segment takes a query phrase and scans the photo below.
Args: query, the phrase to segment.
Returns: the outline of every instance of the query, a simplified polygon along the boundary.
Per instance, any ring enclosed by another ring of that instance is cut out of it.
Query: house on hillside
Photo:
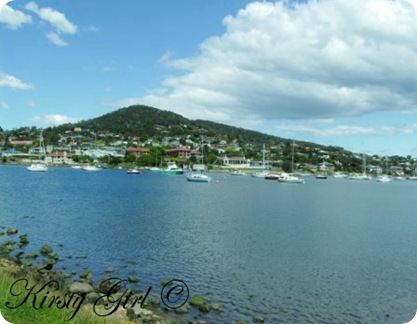
[[[200,152],[196,150],[184,147],[180,147],[182,148],[167,149],[166,152],[167,157],[169,157],[174,158],[172,157],[178,158],[182,160],[185,160],[193,156],[197,156],[196,157],[200,155]]]
[[[139,147],[141,148],[137,148],[129,147],[131,148],[127,148],[127,153],[129,153],[135,155],[136,157],[140,157],[145,156],[150,154],[150,150],[149,148]]]

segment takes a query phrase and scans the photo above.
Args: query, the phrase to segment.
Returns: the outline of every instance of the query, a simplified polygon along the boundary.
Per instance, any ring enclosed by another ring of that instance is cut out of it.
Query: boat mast
[[[293,174],[294,162],[294,148],[295,144],[293,140],[292,147],[292,157],[291,170],[291,174]]]

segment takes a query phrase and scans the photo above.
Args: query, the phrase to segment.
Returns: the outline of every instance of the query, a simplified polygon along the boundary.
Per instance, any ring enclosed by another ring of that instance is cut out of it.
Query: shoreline
[[[139,323],[162,324],[187,323],[194,324],[205,324],[206,322],[202,317],[210,312],[221,312],[220,305],[216,303],[209,303],[201,296],[188,296],[181,300],[181,304],[170,305],[166,302],[171,300],[169,294],[174,294],[178,289],[179,283],[172,280],[162,279],[160,283],[163,287],[160,295],[151,294],[152,286],[148,288],[146,292],[130,289],[129,284],[139,283],[139,279],[135,277],[129,277],[125,279],[107,275],[95,282],[90,271],[85,269],[75,278],[62,270],[55,270],[55,265],[61,260],[49,245],[44,245],[39,252],[27,252],[25,249],[29,242],[25,234],[19,236],[19,243],[12,239],[18,235],[18,230],[10,227],[5,231],[3,225],[0,229],[0,274],[4,277],[10,276],[15,280],[9,288],[6,304],[14,305],[17,294],[26,295],[26,297],[19,307],[25,304],[32,305],[34,313],[46,307],[46,303],[51,308],[65,308],[62,312],[62,316],[72,320],[81,308],[88,308],[91,316],[101,319],[111,320],[116,317],[116,323]],[[3,308],[2,313],[8,315],[12,310]],[[111,273],[117,270],[112,268],[105,271]],[[67,312],[71,306],[73,312]]]

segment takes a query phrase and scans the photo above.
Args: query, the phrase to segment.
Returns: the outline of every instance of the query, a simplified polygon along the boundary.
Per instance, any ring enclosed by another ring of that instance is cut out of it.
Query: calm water
[[[364,182],[339,179],[318,180],[307,177],[305,185],[290,185],[248,177],[235,177],[214,173],[215,182],[208,184],[187,182],[184,176],[167,176],[150,172],[135,176],[120,170],[106,170],[91,173],[75,169],[53,168],[47,173],[32,173],[22,167],[4,166],[0,168],[0,226],[16,227],[30,238],[29,249],[36,250],[47,242],[63,259],[62,264],[77,270],[88,267],[99,280],[107,266],[117,267],[121,279],[134,274],[141,279],[141,287],[154,286],[156,293],[162,278],[181,278],[188,284],[191,295],[201,294],[211,301],[220,303],[223,311],[219,316],[213,313],[202,318],[211,323],[231,323],[238,319],[251,320],[253,315],[260,314],[266,317],[268,323],[389,323],[398,324],[410,321],[417,309],[417,216],[415,210],[417,199],[417,182],[401,181],[388,183]],[[76,259],[80,255],[86,255],[88,259]]]

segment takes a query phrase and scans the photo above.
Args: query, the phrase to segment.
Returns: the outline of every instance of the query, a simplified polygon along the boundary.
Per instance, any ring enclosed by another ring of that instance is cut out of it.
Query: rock
[[[33,252],[29,252],[26,256],[26,258],[33,259],[37,258],[39,255],[35,252],[31,251]]]
[[[127,308],[127,315],[129,319],[134,321],[139,318],[140,319],[145,323],[149,323],[153,316],[153,312],[144,308],[142,308],[140,304],[135,304],[135,306],[131,308]]]
[[[219,303],[214,303],[210,304],[210,309],[214,311],[219,312],[221,311],[221,308]]]
[[[164,286],[169,285],[172,280],[165,278],[164,277],[161,281],[161,285]]]
[[[51,253],[52,253],[53,250],[51,249],[53,248],[46,244],[42,246],[40,250],[40,253],[43,255],[47,255]]]
[[[80,255],[75,257],[78,259],[85,259],[88,257],[85,255]]]
[[[29,242],[26,234],[21,235],[19,236],[20,242],[21,245],[24,246],[28,244]]]
[[[57,253],[53,253],[49,255],[49,258],[54,260],[57,261],[59,260],[59,257]]]
[[[93,287],[90,285],[86,283],[74,282],[69,287],[69,292],[71,293],[75,293],[81,296],[84,296],[94,291]]]
[[[8,267],[12,264],[10,262],[5,259],[1,259],[0,262],[0,266],[3,267]]]
[[[159,306],[161,301],[159,296],[152,296],[152,298],[150,300],[150,304],[154,306]]]
[[[85,297],[87,298],[85,300],[88,302],[86,303],[91,303],[91,304],[95,303],[95,302],[100,296],[99,294],[93,291],[94,292],[87,293]]]
[[[265,318],[264,317],[260,315],[257,315],[253,317],[253,322],[257,323],[261,323],[265,322]]]
[[[91,272],[87,269],[83,269],[80,274],[79,277],[85,279],[87,278],[90,273]]]
[[[175,309],[175,313],[180,314],[187,314],[189,309],[188,310],[188,306],[186,304],[180,307]]]
[[[191,306],[195,306],[198,307],[206,303],[206,301],[203,297],[199,295],[195,295],[190,298],[189,303]]]
[[[139,283],[139,279],[137,277],[129,276],[127,280],[128,280],[129,283]]]
[[[13,251],[14,249],[13,245],[11,244],[6,244],[2,246],[2,250],[7,254]]]
[[[198,307],[200,312],[207,313],[210,311],[210,307],[206,304],[202,304]]]
[[[0,231],[0,236],[6,235],[5,234],[5,232],[4,231]]]
[[[106,273],[110,273],[115,271],[115,268],[111,267],[107,267],[105,270]]]
[[[8,228],[6,231],[7,235],[13,235],[18,233],[18,230],[14,228]]]

